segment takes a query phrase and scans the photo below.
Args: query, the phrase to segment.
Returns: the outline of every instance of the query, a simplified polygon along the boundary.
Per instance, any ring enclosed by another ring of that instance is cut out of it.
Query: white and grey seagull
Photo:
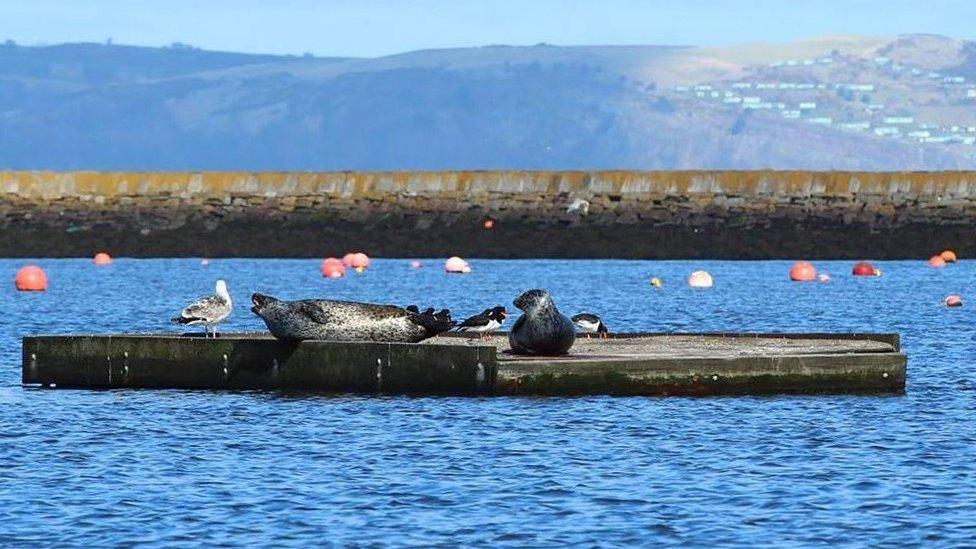
[[[185,307],[178,316],[172,320],[181,325],[201,324],[205,326],[205,338],[208,333],[206,328],[213,328],[213,337],[217,337],[216,326],[225,320],[232,313],[233,305],[225,280],[221,279],[216,282],[214,294],[199,298]]]

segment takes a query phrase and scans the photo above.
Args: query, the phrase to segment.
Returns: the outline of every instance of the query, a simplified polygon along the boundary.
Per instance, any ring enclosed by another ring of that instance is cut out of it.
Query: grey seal
[[[525,291],[512,303],[525,313],[516,320],[509,334],[509,343],[513,352],[518,354],[558,355],[566,354],[575,342],[576,331],[573,322],[559,312],[549,293],[540,289]]]
[[[315,299],[292,301],[282,300],[255,292],[252,297],[252,312],[263,319],[272,335],[279,339],[292,340],[310,340],[400,342],[415,343],[449,330],[455,325],[446,309],[436,314],[426,311],[422,313],[395,306],[335,300]]]

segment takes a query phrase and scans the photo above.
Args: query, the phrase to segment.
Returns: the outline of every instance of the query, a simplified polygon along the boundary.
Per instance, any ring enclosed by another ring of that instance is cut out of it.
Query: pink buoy
[[[353,267],[353,260],[356,253],[350,252],[342,256],[341,263],[346,267]]]
[[[351,263],[351,267],[358,269],[362,269],[366,268],[370,266],[370,258],[366,254],[361,252],[356,253],[352,254]]]
[[[445,262],[445,271],[449,273],[460,273],[465,274],[471,271],[470,265],[463,259],[454,255]]]
[[[944,299],[943,304],[947,307],[961,307],[963,304],[961,296],[957,294],[950,294]]]
[[[344,276],[345,272],[345,267],[342,261],[334,257],[330,257],[323,260],[321,267],[322,276],[329,278],[340,278]]]
[[[104,265],[108,265],[112,263],[112,258],[108,253],[104,252],[99,252],[95,254],[93,260],[93,264],[102,266]]]
[[[687,280],[688,285],[692,287],[703,288],[707,288],[713,286],[713,280],[711,275],[707,271],[701,270],[697,270],[690,274]]]

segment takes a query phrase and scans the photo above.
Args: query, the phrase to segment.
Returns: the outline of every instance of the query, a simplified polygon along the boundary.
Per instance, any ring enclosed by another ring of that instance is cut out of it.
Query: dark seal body
[[[549,293],[543,290],[531,290],[522,294],[512,303],[525,313],[517,319],[509,334],[509,343],[513,352],[519,354],[556,355],[566,354],[575,342],[576,332],[573,322],[558,311]]]
[[[284,301],[261,294],[253,294],[252,299],[252,312],[262,318],[273,336],[279,339],[294,340],[368,341],[415,343],[451,329],[455,325],[448,314],[420,313],[394,306],[333,300],[314,299],[294,301]]]

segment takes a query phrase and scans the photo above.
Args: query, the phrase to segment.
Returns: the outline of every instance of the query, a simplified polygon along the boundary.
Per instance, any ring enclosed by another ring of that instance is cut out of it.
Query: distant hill
[[[838,36],[785,44],[751,44],[718,48],[642,46],[557,47],[549,45],[430,50],[371,59],[255,55],[204,51],[183,45],[156,48],[95,44],[69,44],[45,47],[0,46],[0,169],[225,169],[282,170],[502,168],[775,168],[897,170],[976,168],[976,44],[927,34],[891,38]]]

